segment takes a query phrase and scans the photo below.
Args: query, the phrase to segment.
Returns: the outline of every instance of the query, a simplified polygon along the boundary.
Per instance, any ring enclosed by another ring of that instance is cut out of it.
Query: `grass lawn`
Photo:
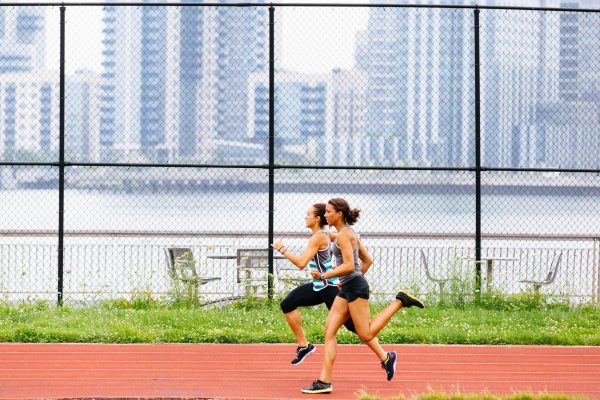
[[[256,299],[232,304],[223,308],[191,307],[174,307],[146,298],[138,298],[107,302],[91,308],[71,307],[58,307],[44,303],[15,305],[0,304],[0,342],[83,342],[138,343],[181,342],[194,343],[290,343],[295,341],[276,302]],[[600,345],[600,307],[592,305],[576,306],[539,299],[518,297],[504,298],[489,298],[478,304],[472,302],[428,306],[424,310],[414,309],[400,310],[379,336],[382,343],[485,344]],[[303,323],[307,336],[312,342],[323,343],[322,332],[327,310],[323,305],[318,307],[302,309]],[[356,336],[342,328],[338,337],[338,343],[360,343]],[[372,306],[372,312],[377,313],[379,306]]]

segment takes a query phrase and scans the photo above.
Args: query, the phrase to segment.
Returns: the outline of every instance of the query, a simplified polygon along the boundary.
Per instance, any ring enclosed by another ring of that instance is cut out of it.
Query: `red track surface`
[[[383,345],[388,350],[395,350],[399,354],[396,375],[389,383],[374,354],[364,345],[340,345],[334,370],[333,383],[334,393],[327,395],[305,395],[298,390],[319,376],[323,350],[319,345],[317,352],[300,365],[293,368],[289,363],[296,348],[291,344],[230,345],[208,344],[111,345],[93,344],[10,344],[0,344],[0,398],[187,398],[268,399],[356,399],[362,390],[383,396],[403,395],[407,397],[432,390],[454,393],[488,393],[502,395],[525,391],[581,395],[600,400],[600,347],[508,346]]]

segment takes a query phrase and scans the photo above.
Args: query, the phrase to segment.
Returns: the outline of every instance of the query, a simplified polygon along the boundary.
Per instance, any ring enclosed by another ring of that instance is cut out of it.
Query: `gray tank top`
[[[358,255],[358,246],[353,250],[354,262],[354,271],[347,275],[340,276],[340,283],[343,285],[358,276],[362,276],[360,269],[360,261]],[[340,265],[344,263],[341,250],[337,243],[337,237],[334,242],[333,251],[336,261],[336,265]],[[354,232],[351,227],[347,226],[342,229],[347,228],[352,230],[354,234]]]

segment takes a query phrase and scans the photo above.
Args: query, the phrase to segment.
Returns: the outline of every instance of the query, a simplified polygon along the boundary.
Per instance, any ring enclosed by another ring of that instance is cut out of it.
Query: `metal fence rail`
[[[194,266],[200,276],[217,277],[221,279],[199,286],[199,301],[209,302],[250,295],[266,296],[267,270],[253,272],[260,288],[250,294],[240,279],[239,264],[235,257],[237,249],[257,247],[257,240],[221,240],[221,244],[202,244],[184,238],[163,244],[131,244],[131,237],[120,244],[90,244],[66,245],[65,250],[64,299],[70,304],[91,304],[110,299],[131,299],[146,293],[157,300],[174,301],[176,296],[176,284],[169,272],[164,250],[170,246],[189,247],[194,257]],[[597,301],[599,268],[597,262],[600,256],[597,242],[565,248],[553,247],[531,247],[531,243],[517,248],[508,243],[487,248],[481,257],[495,259],[493,276],[488,276],[484,269],[484,289],[509,294],[531,290],[533,286],[519,282],[525,279],[541,279],[547,275],[554,255],[562,252],[562,261],[556,281],[541,290],[551,296],[561,296],[574,302]],[[371,245],[368,236],[363,239],[375,262],[368,275],[375,301],[384,302],[401,288],[409,288],[428,298],[439,296],[439,285],[427,276],[421,257],[421,250],[425,255],[433,278],[449,280],[445,290],[452,293],[452,281],[463,292],[473,291],[475,286],[475,263],[473,247],[444,247],[400,246],[397,240],[387,240],[388,244]],[[55,280],[56,247],[48,244],[14,244],[0,246],[3,257],[0,262],[2,293],[6,301],[24,301],[38,299],[52,300],[56,297]],[[283,295],[301,282],[309,280],[308,273],[298,270],[286,260],[275,259],[274,293],[277,297]],[[305,240],[296,239],[288,246],[294,253],[303,250],[299,244]]]
[[[590,0],[575,0],[565,9],[559,0],[546,0],[547,7],[502,7],[493,2],[474,5],[171,3],[0,3],[0,270],[0,291],[9,301],[55,297],[57,302],[107,298],[138,291],[167,295],[173,292],[163,265],[167,243],[191,245],[200,266],[222,277],[199,288],[207,297],[238,296],[241,288],[231,282],[231,260],[208,258],[249,246],[268,249],[265,271],[277,279],[265,281],[264,293],[281,293],[277,261],[270,246],[277,232],[299,232],[304,212],[311,204],[342,196],[363,210],[357,230],[363,233],[379,264],[370,279],[376,292],[390,293],[394,286],[414,286],[433,294],[437,285],[423,277],[419,251],[424,248],[436,275],[456,274],[485,286],[489,258],[493,261],[493,287],[513,293],[523,289],[517,280],[541,276],[553,253],[562,253],[561,273],[546,292],[599,301],[599,279],[600,193],[600,111],[600,12]],[[211,236],[225,238],[211,249]],[[128,245],[116,232],[135,238]],[[288,240],[300,246],[303,242],[293,235]],[[82,62],[98,58],[96,67]]]

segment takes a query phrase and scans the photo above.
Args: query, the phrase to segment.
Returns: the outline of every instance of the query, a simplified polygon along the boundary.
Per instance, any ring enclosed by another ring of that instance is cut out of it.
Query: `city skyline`
[[[327,72],[337,68],[350,69],[354,62],[354,37],[357,31],[366,28],[368,9],[364,8],[349,9],[325,8],[319,10],[320,18],[314,18],[315,10],[311,8],[281,8],[276,10],[276,23],[280,23],[283,29],[278,35],[277,39],[281,40],[280,46],[283,50],[277,68],[309,73]],[[69,7],[66,16],[69,27],[66,31],[66,51],[69,61],[66,65],[67,72],[72,73],[81,69],[87,69],[100,73],[102,69],[102,46],[98,38],[102,37],[102,7],[89,7]],[[48,69],[58,68],[59,52],[58,30],[49,27],[46,42],[46,54]],[[309,40],[314,44],[315,58],[318,62],[306,63],[306,55],[290,50],[307,44],[306,34],[310,36]],[[85,57],[69,57],[69,53],[76,53],[85,51]],[[58,21],[59,15],[56,7],[54,18]],[[336,20],[336,24],[327,24],[323,22]],[[344,29],[340,32],[339,27],[340,23]],[[335,40],[322,40],[335,37]]]
[[[248,8],[102,7],[102,70],[68,74],[68,104],[72,136],[67,143],[83,148],[82,160],[164,162],[236,162],[256,151],[261,161],[268,133],[267,16],[266,7]],[[280,160],[325,164],[466,166],[473,164],[473,56],[472,13],[467,10],[368,8],[367,27],[353,32],[352,66],[320,72],[276,69],[276,143]],[[493,9],[482,14],[482,157],[491,166],[590,166],[599,143],[590,132],[595,130],[594,105],[599,102],[600,77],[590,60],[600,59],[600,47],[593,23],[588,25],[575,13],[520,13],[514,18]],[[56,150],[56,130],[51,121],[56,102],[57,77],[45,68],[29,67],[34,78],[29,84],[7,66],[1,82],[5,87],[2,148],[46,153]],[[40,9],[27,7],[15,14],[1,13],[2,19],[14,19],[24,42],[37,47],[51,34],[39,23]],[[307,65],[320,58],[312,53],[311,37],[300,47],[288,49],[276,45],[276,57],[289,51],[303,56]],[[549,0],[543,5],[574,7],[577,3]],[[588,116],[583,127],[569,116],[575,112]],[[592,158],[577,160],[570,155],[580,149]],[[317,12],[312,20],[322,25],[325,17]],[[2,26],[7,43],[12,24]],[[277,27],[276,36],[283,36],[283,26]],[[561,151],[563,136],[569,152]],[[25,55],[26,48],[15,50]],[[67,60],[75,56],[67,51]]]
[[[336,20],[336,24],[347,20],[345,32],[341,35],[335,24],[322,24],[320,19],[314,19],[314,8],[276,8],[276,19],[281,17],[281,23],[284,27],[281,36],[283,50],[280,69],[310,73],[329,72],[335,68],[348,69],[354,64],[355,38],[356,33],[366,28],[368,16],[368,8],[330,8],[324,7],[319,9],[323,16],[323,20]],[[70,57],[66,67],[68,74],[80,69],[89,69],[100,73],[102,60],[100,38],[102,30],[102,7],[68,7],[67,19],[70,28],[66,30],[66,41],[67,51],[85,51],[85,57]],[[482,5],[492,2],[496,5],[530,7],[553,7],[562,0],[459,0],[461,4]],[[51,70],[53,65],[58,66],[59,54],[58,25],[47,27],[46,54],[47,65]],[[316,47],[318,63],[306,64],[304,54],[285,51],[307,43],[301,34],[294,34],[294,32],[307,32],[313,36],[312,41],[321,45]],[[591,0],[563,0],[564,3],[582,4],[581,7],[590,8],[600,8],[600,4]],[[370,1],[352,0],[340,1],[312,0],[306,3],[349,3],[366,4]],[[409,4],[428,3],[431,0],[414,0],[400,2]],[[57,22],[59,18],[58,6],[53,13]],[[322,38],[336,37],[337,41],[327,41]],[[284,0],[279,3],[294,2],[291,0]],[[27,0],[14,0],[25,4]],[[94,0],[83,0],[83,4]],[[433,1],[439,3],[447,0]],[[383,0],[375,3],[385,3]]]

